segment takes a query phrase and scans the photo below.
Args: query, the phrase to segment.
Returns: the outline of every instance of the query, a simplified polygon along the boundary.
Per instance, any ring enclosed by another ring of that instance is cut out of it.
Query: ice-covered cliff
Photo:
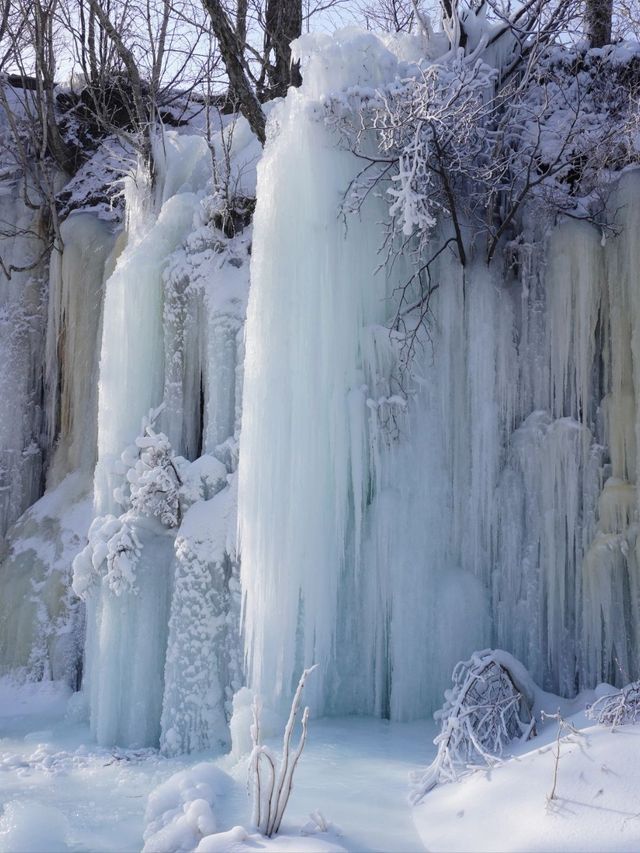
[[[640,596],[637,547],[640,374],[640,172],[624,170],[609,201],[609,232],[583,222],[542,219],[534,204],[523,212],[519,244],[502,248],[489,265],[477,251],[463,268],[453,251],[442,251],[429,271],[437,283],[425,322],[410,310],[398,326],[398,300],[411,273],[410,256],[381,256],[390,199],[372,191],[357,215],[345,213],[341,202],[361,163],[325,119],[326,95],[381,86],[406,74],[422,48],[417,40],[381,40],[348,30],[332,39],[304,39],[297,48],[306,60],[303,86],[270,110],[269,138],[253,184],[258,148],[243,122],[234,131],[232,159],[238,198],[258,197],[253,225],[224,231],[224,199],[211,184],[211,150],[200,133],[166,133],[155,186],[128,181],[126,227],[120,236],[90,213],[75,213],[64,222],[65,249],[48,269],[47,369],[39,336],[25,337],[5,380],[17,386],[0,417],[14,469],[10,522],[39,496],[46,469],[47,493],[12,527],[1,572],[0,665],[38,676],[80,678],[95,738],[102,744],[159,745],[168,753],[225,743],[231,697],[244,681],[274,707],[287,701],[302,665],[321,664],[309,699],[316,713],[361,713],[404,719],[427,716],[439,703],[454,663],[478,648],[496,644],[520,658],[543,687],[568,695],[602,680],[617,682],[639,676]],[[25,462],[39,413],[34,394],[48,406],[50,449]],[[38,294],[38,323],[45,328],[44,298]],[[10,307],[16,284],[2,280]]]
[[[570,221],[545,230],[536,224],[533,210],[515,270],[504,256],[489,266],[480,258],[463,269],[452,250],[443,253],[430,273],[439,286],[431,301],[432,322],[420,331],[410,370],[402,368],[407,336],[389,330],[407,271],[397,258],[392,268],[381,263],[378,223],[384,217],[384,200],[372,199],[357,218],[336,217],[347,185],[361,166],[322,125],[322,97],[338,86],[378,86],[380,73],[400,75],[393,56],[371,37],[345,34],[310,59],[302,89],[289,95],[277,112],[278,134],[260,164],[248,322],[239,497],[245,625],[250,684],[273,701],[288,697],[300,666],[321,663],[314,708],[327,712],[388,714],[401,719],[423,715],[438,704],[454,663],[469,649],[496,644],[518,655],[544,687],[567,694],[600,681],[636,677],[639,634],[636,523],[637,335],[639,174],[626,172],[610,205],[621,233],[607,241],[594,226]]]

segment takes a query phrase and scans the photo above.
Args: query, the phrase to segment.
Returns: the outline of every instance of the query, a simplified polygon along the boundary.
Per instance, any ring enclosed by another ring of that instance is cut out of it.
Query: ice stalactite
[[[368,441],[364,417],[350,420],[346,397],[365,383],[360,349],[367,325],[386,320],[385,275],[373,276],[379,237],[375,210],[346,224],[337,217],[341,193],[355,170],[350,155],[336,149],[334,141],[309,115],[304,94],[292,92],[274,118],[281,127],[277,143],[268,146],[260,166],[252,264],[252,285],[247,320],[247,345],[240,458],[240,537],[249,663],[254,687],[266,696],[288,696],[300,667],[318,659],[323,669],[310,689],[320,693],[336,638],[334,615],[338,606],[339,581],[346,558],[347,540],[362,529],[354,510],[366,504]],[[327,705],[315,698],[316,710]]]
[[[639,293],[640,247],[640,172],[624,174],[612,203],[620,233],[616,238],[608,240],[603,250],[606,275],[603,286],[602,324],[604,329],[603,364],[605,395],[600,413],[604,440],[608,449],[609,462],[603,469],[604,487],[599,499],[597,531],[590,545],[583,565],[581,674],[584,685],[600,679],[620,684],[638,677],[638,663],[640,652],[640,594],[638,525],[640,505],[637,477],[638,466],[637,451],[640,426],[640,305]]]
[[[600,234],[592,226],[569,222],[554,230],[543,251],[538,247],[533,268],[523,270],[519,359],[514,431],[509,438],[495,502],[492,590],[495,641],[526,661],[537,681],[548,688],[568,695],[576,691],[579,679],[581,574],[583,561],[593,535],[604,450],[597,441],[597,410],[601,395],[596,334],[600,311],[603,262]]]
[[[240,687],[242,668],[239,647],[239,569],[236,544],[237,443],[242,382],[242,332],[247,299],[250,228],[229,240],[213,225],[215,206],[209,198],[198,217],[193,233],[171,259],[165,275],[165,328],[168,333],[164,425],[185,453],[200,446],[203,455],[186,469],[182,493],[186,512],[176,540],[175,580],[170,613],[160,747],[166,753],[199,750],[228,743],[227,723],[233,692]],[[193,426],[193,411],[202,406],[199,436]]]
[[[53,487],[69,473],[79,470],[92,475],[96,459],[98,401],[97,397],[99,350],[95,343],[101,339],[102,309],[105,282],[111,275],[121,244],[112,225],[101,220],[93,213],[75,213],[62,223],[61,232],[64,248],[61,254],[53,253],[50,274],[46,354],[47,376],[47,427],[52,443],[56,441],[53,457],[48,470],[48,488]]]
[[[433,443],[429,428],[403,413],[407,401],[397,385],[397,351],[385,325],[393,314],[393,289],[402,282],[403,264],[392,275],[379,265],[384,203],[374,197],[358,216],[340,218],[342,196],[360,165],[319,122],[313,93],[324,92],[322,75],[355,74],[355,83],[375,82],[356,76],[397,70],[388,51],[372,60],[375,39],[359,36],[359,47],[371,61],[348,63],[345,56],[314,57],[300,92],[292,92],[273,118],[279,129],[260,166],[248,318],[240,460],[240,538],[248,666],[251,685],[275,704],[290,694],[301,667],[317,662],[321,668],[310,688],[315,711],[383,713],[406,716],[425,712],[440,686],[426,671],[434,664],[447,671],[465,644],[456,642],[456,631],[482,642],[485,607],[481,585],[446,553],[446,565],[439,565],[431,535],[439,525],[436,492],[446,501],[446,489],[430,465],[441,466],[443,447]],[[452,599],[465,599],[458,618],[443,619],[437,608],[437,588],[446,585]],[[417,506],[426,492],[432,497],[422,518],[406,512],[409,493]],[[418,461],[405,451],[406,431],[415,428],[420,451]],[[429,654],[430,643],[447,649],[443,655]],[[411,677],[409,669],[423,666],[424,678]]]
[[[98,459],[95,476],[95,505],[98,516],[121,515],[123,509],[113,492],[123,485],[126,468],[119,457],[138,435],[143,417],[162,402],[164,386],[163,267],[169,255],[178,247],[191,228],[198,198],[194,191],[207,180],[207,151],[204,139],[168,135],[159,161],[161,168],[157,190],[159,210],[154,212],[150,189],[140,180],[129,179],[127,205],[127,243],[106,286],[98,394]],[[158,743],[173,567],[175,531],[143,513],[132,518],[131,527],[140,548],[136,558],[136,588],[116,589],[109,583],[109,572],[98,575],[94,583],[83,585],[82,568],[89,560],[99,571],[101,562],[96,549],[77,564],[75,585],[86,596],[87,618],[84,691],[88,697],[92,730],[100,743],[151,745]]]
[[[198,137],[167,134],[163,152],[157,152],[161,173],[157,180],[161,196],[158,211],[154,212],[150,188],[141,180],[127,179],[127,243],[106,286],[98,394],[98,459],[95,478],[96,507],[99,512],[112,512],[116,507],[112,492],[120,483],[119,458],[123,450],[136,436],[143,416],[162,402],[164,387],[163,292],[162,272],[168,256],[175,250],[190,231],[198,201],[195,190],[205,185],[208,178],[208,153],[205,141]]]

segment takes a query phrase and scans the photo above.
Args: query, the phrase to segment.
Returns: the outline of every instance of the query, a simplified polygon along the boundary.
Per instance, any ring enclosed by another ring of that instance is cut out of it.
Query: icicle
[[[54,253],[51,266],[47,342],[47,390],[49,406],[47,425],[51,440],[58,438],[54,456],[48,472],[48,487],[55,486],[70,472],[78,470],[92,472],[96,459],[97,427],[97,376],[99,352],[95,342],[100,340],[104,283],[113,270],[120,245],[114,246],[116,237],[111,227],[94,215],[81,213],[70,216],[61,226],[64,249],[62,255]]]

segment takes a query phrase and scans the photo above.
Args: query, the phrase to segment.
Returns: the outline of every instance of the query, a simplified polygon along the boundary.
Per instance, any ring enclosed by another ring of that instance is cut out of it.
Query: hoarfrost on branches
[[[589,221],[605,232],[615,232],[618,226],[606,210],[610,191],[622,170],[639,162],[640,53],[634,44],[592,50],[564,45],[554,28],[537,30],[532,19],[525,27],[485,28],[476,40],[411,65],[399,66],[395,79],[377,87],[354,87],[325,96],[320,115],[362,165],[343,193],[342,216],[358,213],[371,195],[381,196],[388,202],[389,218],[381,246],[381,267],[391,268],[399,256],[412,261],[405,283],[397,288],[393,329],[403,334],[410,356],[420,329],[430,322],[429,299],[440,284],[434,262],[443,252],[454,254],[464,269],[475,259],[502,261],[506,245],[515,251],[522,244],[528,206],[550,226],[560,217]]]
[[[507,745],[515,740],[525,741],[535,733],[535,721],[532,713],[535,686],[520,663],[506,652],[499,650],[485,650],[473,654],[471,659],[457,664],[452,675],[453,687],[446,691],[444,707],[434,715],[436,720],[441,722],[441,730],[434,742],[438,749],[435,759],[425,771],[414,775],[411,801],[415,804],[440,782],[457,780],[461,770],[478,764],[491,766],[499,762]]]
[[[151,411],[142,421],[141,433],[134,444],[124,450],[121,457],[121,468],[126,474],[126,484],[114,490],[114,497],[125,511],[118,517],[110,514],[96,518],[89,529],[87,546],[78,554],[73,563],[74,578],[73,589],[83,599],[102,575],[109,589],[118,597],[126,592],[136,594],[136,566],[141,554],[141,544],[136,532],[136,522],[140,517],[155,518],[166,528],[173,529],[178,527],[182,519],[181,494],[182,479],[178,469],[183,461],[175,455],[167,436],[154,430],[154,424],[163,407]]]
[[[136,592],[135,579],[135,569],[141,550],[140,543],[133,528],[126,521],[122,521],[118,530],[106,543],[108,551],[106,559],[107,569],[106,578],[108,585],[115,595],[119,596],[124,592]]]
[[[135,566],[140,555],[141,547],[137,535],[125,515],[117,518],[111,514],[94,519],[88,533],[88,544],[75,559],[73,565],[74,572],[73,589],[79,597],[84,598],[103,573],[109,587],[115,595],[119,596],[126,592],[136,593],[135,576]]]
[[[157,433],[153,427],[162,408],[152,411],[143,420],[141,433],[136,440],[134,448],[129,448],[122,454],[122,462],[130,465],[126,475],[129,491],[128,496],[123,489],[117,490],[116,498],[122,505],[127,506],[137,515],[157,518],[165,527],[174,528],[179,526],[181,519],[180,494],[182,479],[178,469],[179,461],[175,455],[168,438],[163,432]]]
[[[621,725],[634,724],[640,720],[640,682],[636,681],[616,692],[601,697],[588,707],[586,713],[588,718],[595,720],[600,724],[614,729]]]
[[[472,223],[474,234],[485,234],[487,261],[492,259],[498,244],[526,200],[534,195],[550,209],[581,219],[594,219],[602,214],[602,192],[620,170],[639,158],[635,140],[638,123],[637,97],[639,85],[636,54],[603,56],[601,51],[584,52],[538,45],[531,53],[528,66],[516,74],[491,65],[491,55],[477,51],[469,57],[452,51],[436,61],[416,67],[411,75],[375,90],[353,90],[328,97],[325,103],[325,121],[337,129],[348,147],[363,161],[363,168],[348,188],[345,199],[346,211],[357,210],[373,187],[381,186],[389,198],[393,232],[406,238],[414,235],[423,249],[441,212],[451,221],[461,264],[466,264],[469,254],[464,228]]]

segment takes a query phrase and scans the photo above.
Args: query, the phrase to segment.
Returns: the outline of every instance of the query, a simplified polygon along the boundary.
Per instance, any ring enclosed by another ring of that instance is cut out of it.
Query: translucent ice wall
[[[81,471],[90,476],[96,463],[99,348],[97,344],[101,339],[104,283],[111,275],[122,241],[116,245],[117,229],[94,214],[81,212],[73,214],[61,224],[61,232],[64,248],[63,252],[52,254],[49,282],[48,319],[46,361],[47,401],[47,429],[55,448],[48,470],[48,487],[56,486],[69,472]]]
[[[286,701],[302,665],[321,664],[312,701],[316,711],[374,713],[403,718],[423,715],[439,704],[454,662],[482,645],[497,644],[518,655],[544,687],[568,694],[603,679],[619,682],[638,675],[637,487],[637,309],[640,199],[638,173],[625,173],[611,208],[619,216],[620,236],[606,239],[591,225],[569,222],[545,232],[529,225],[516,278],[500,260],[489,270],[480,260],[462,270],[452,254],[442,253],[432,276],[441,284],[433,300],[430,326],[415,354],[412,381],[399,381],[398,360],[404,342],[389,331],[403,269],[378,269],[383,200],[370,199],[360,216],[338,217],[342,195],[360,167],[323,124],[322,96],[343,86],[367,86],[398,73],[398,62],[375,38],[349,31],[325,42],[305,40],[299,49],[309,53],[302,86],[273,112],[273,132],[260,165],[247,334],[240,463],[239,516],[246,651],[249,683],[275,704]]]
[[[125,471],[119,458],[140,432],[142,417],[161,404],[164,391],[163,268],[169,255],[178,247],[191,228],[198,200],[194,190],[207,182],[207,149],[202,138],[167,136],[163,152],[158,151],[159,175],[155,199],[142,174],[127,184],[127,243],[106,286],[98,390],[98,459],[95,476],[95,506],[97,515],[120,515],[122,508],[114,496],[114,489],[123,484]],[[130,525],[140,551],[135,581],[122,591],[104,578],[88,590],[84,688],[90,703],[91,726],[99,742],[146,745],[158,742],[173,563],[173,536],[155,519],[140,518]],[[101,563],[94,557],[96,570]]]
[[[113,498],[113,490],[119,483],[118,464],[121,453],[138,433],[142,416],[162,402],[164,381],[163,312],[163,292],[162,271],[168,257],[182,242],[191,228],[198,200],[193,190],[205,186],[208,176],[208,160],[206,142],[200,137],[167,135],[164,152],[158,151],[160,173],[157,190],[162,196],[154,203],[150,188],[141,181],[129,180],[127,188],[127,247],[120,257],[106,288],[98,396],[98,459],[95,489],[97,510],[110,513],[117,508]]]

